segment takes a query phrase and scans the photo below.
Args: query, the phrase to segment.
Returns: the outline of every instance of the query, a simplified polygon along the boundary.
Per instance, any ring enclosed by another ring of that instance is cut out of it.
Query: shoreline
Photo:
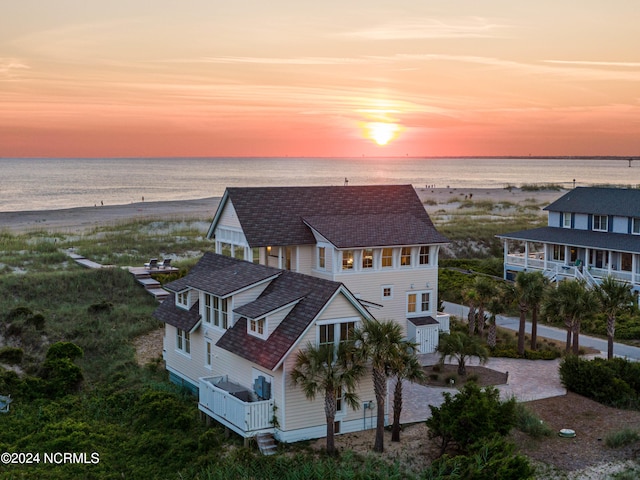
[[[79,207],[51,210],[39,210],[0,212],[0,231],[8,231],[15,234],[43,231],[73,233],[81,233],[94,228],[105,225],[112,225],[131,220],[201,220],[205,218],[212,219],[221,197],[209,197],[201,199],[139,202],[129,204],[96,206],[92,207]]]
[[[14,234],[21,234],[42,231],[70,233],[83,233],[96,227],[121,223],[133,220],[212,220],[221,197],[209,197],[197,199],[141,202],[118,205],[109,205],[89,207],[76,207],[62,209],[0,212],[0,232],[5,231]],[[429,188],[414,188],[430,216],[437,210],[456,210],[462,201],[468,200],[476,202],[489,200],[496,203],[505,202],[520,204],[527,202],[534,202],[544,207],[564,194],[566,190],[548,190],[528,191],[517,188]]]

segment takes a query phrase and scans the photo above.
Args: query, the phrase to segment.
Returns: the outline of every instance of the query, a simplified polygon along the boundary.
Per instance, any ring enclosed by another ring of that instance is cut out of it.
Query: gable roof
[[[194,288],[220,297],[224,297],[255,284],[261,283],[275,277],[282,271],[274,268],[238,260],[211,252],[207,252],[189,272],[186,276],[167,284],[164,288],[173,292],[179,292],[188,288]]]
[[[234,312],[243,316],[216,342],[217,346],[269,369],[273,370],[290,350],[332,299],[340,292],[344,293],[362,315],[370,316],[367,311],[341,283],[284,270],[268,267],[208,252],[184,277],[165,286],[175,293],[190,287],[223,296],[243,289],[248,286],[265,281],[270,282],[256,300],[235,308]],[[154,311],[153,316],[159,320],[187,331],[195,329],[200,321],[198,302],[187,311],[175,305],[175,295],[171,295]],[[250,335],[247,330],[247,318],[258,318],[270,312],[289,305],[294,306],[266,340]]]
[[[283,302],[289,302],[296,291],[301,296],[299,300],[288,314],[266,340],[258,338],[248,333],[246,317],[241,317],[218,341],[215,345],[271,370],[274,369],[330,301],[344,286],[340,283],[309,276],[289,271],[283,271],[281,275],[271,283],[254,303],[260,303],[268,297],[272,301],[280,297]]]
[[[344,248],[368,245],[409,245],[433,243],[448,243],[447,239],[437,231],[412,185],[383,185],[379,186],[350,186],[227,188],[209,230],[208,237],[212,237],[223,210],[229,201],[233,205],[248,243],[252,247],[316,244],[315,238],[308,225],[313,225],[326,231],[327,239],[333,238]],[[349,221],[357,218],[362,232],[341,233],[341,230],[355,230]],[[392,218],[402,214],[406,222],[401,224]],[[367,235],[374,235],[378,241],[365,240]]]
[[[631,217],[640,217],[640,189],[617,188],[603,187],[576,187],[543,209],[551,211],[592,214],[603,215],[611,215]]]
[[[153,317],[164,323],[168,324],[185,331],[190,332],[196,328],[200,321],[199,307],[199,303],[196,301],[188,311],[178,307],[175,304],[175,295],[170,295],[167,299],[166,298],[152,314]]]

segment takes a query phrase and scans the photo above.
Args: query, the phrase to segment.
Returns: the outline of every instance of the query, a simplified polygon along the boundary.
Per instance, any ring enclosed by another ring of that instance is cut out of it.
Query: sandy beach
[[[165,220],[211,220],[220,200],[219,196],[199,199],[174,201],[142,202],[120,205],[112,205],[51,210],[0,212],[0,230],[7,230],[12,233],[21,233],[41,231],[72,233],[81,233],[102,225],[112,225],[131,220],[148,220],[152,219]],[[553,190],[525,191],[518,188],[507,189],[501,188],[490,189],[482,188],[415,188],[429,213],[439,210],[454,210],[465,200],[477,202],[488,200],[495,202],[510,202],[516,204],[531,202],[544,206],[559,198],[567,190],[557,191]]]

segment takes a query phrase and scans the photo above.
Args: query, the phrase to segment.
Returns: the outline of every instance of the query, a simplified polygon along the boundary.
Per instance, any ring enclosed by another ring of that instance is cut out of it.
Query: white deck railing
[[[252,432],[272,428],[274,401],[270,400],[247,402],[241,400],[227,391],[216,386],[217,382],[228,381],[226,376],[218,377],[203,377],[199,379],[199,409],[225,424],[229,422],[236,432],[245,436]]]

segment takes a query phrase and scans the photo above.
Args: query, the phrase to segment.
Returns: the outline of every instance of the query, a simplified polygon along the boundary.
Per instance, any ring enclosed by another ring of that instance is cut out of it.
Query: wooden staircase
[[[263,455],[274,455],[277,451],[277,445],[275,439],[271,433],[260,433],[255,436],[258,447],[260,451]]]

